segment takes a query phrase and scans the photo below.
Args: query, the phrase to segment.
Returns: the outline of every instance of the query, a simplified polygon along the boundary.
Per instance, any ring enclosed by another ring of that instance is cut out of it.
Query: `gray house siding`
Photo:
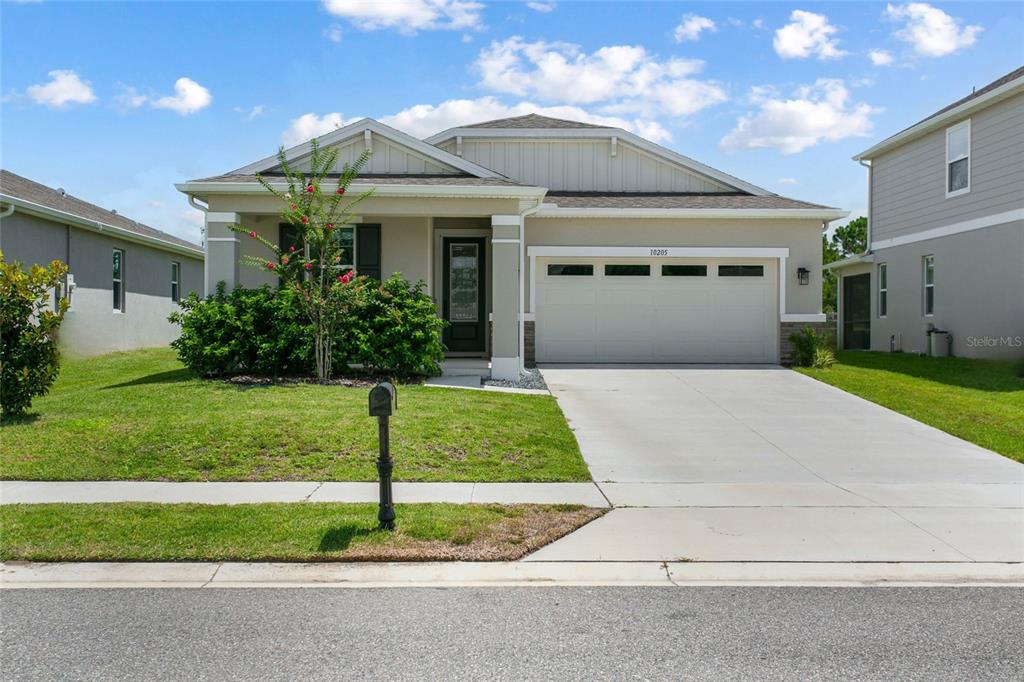
[[[894,339],[896,348],[908,352],[926,352],[926,333],[929,323],[953,335],[953,354],[958,356],[990,359],[1023,357],[1024,353],[1024,220],[1013,223],[877,250],[872,268],[872,298],[871,349],[881,351],[890,351],[890,339]],[[925,317],[923,302],[923,258],[928,255],[935,256],[934,315]],[[888,294],[887,315],[883,318],[878,316],[878,267],[884,263],[887,267]]]
[[[182,298],[192,291],[203,294],[203,259],[162,250],[17,211],[0,221],[0,246],[7,261],[19,261],[26,267],[58,260],[68,264],[75,286],[71,296],[71,306],[60,331],[60,342],[63,351],[72,355],[91,355],[114,351],[165,345],[178,336],[177,327],[167,321],[167,315],[178,307],[171,299],[171,262],[180,262],[180,294]],[[123,312],[114,312],[112,265],[114,248],[124,250],[124,272],[125,308]]]
[[[971,119],[970,167],[970,192],[947,198],[945,194],[945,150],[947,126],[873,159],[871,197],[872,243],[1024,207],[1024,95],[1017,95],[950,124],[954,125],[967,118]]]

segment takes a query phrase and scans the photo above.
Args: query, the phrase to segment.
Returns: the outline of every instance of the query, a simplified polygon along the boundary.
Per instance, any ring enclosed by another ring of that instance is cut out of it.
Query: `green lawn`
[[[1024,463],[1024,379],[1016,376],[1013,362],[988,361],[959,358],[931,358],[902,354],[867,352],[839,352],[837,365],[827,369],[798,368],[800,372],[1016,460]]]
[[[114,354],[83,360],[66,360],[50,394],[35,401],[29,418],[5,423],[0,428],[0,478],[42,480],[376,480],[377,420],[367,416],[367,389],[312,385],[241,386],[196,378],[183,368],[169,349]],[[591,478],[574,439],[553,397],[403,385],[398,388],[398,411],[390,422],[396,480],[441,481],[579,481]]]
[[[282,504],[219,505],[118,503],[114,504],[53,504],[0,506],[0,560],[49,561],[333,561],[514,560],[562,536],[602,514],[604,510],[573,506],[416,504],[396,506],[397,531],[378,531],[375,504],[300,503]]]

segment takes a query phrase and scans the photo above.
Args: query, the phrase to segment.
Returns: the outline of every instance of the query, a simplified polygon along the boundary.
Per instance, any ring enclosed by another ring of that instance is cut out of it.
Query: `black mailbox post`
[[[372,388],[369,394],[369,415],[378,417],[379,433],[379,455],[377,465],[379,477],[379,506],[378,519],[380,529],[394,530],[396,517],[393,505],[392,484],[393,461],[390,453],[389,430],[389,417],[397,407],[397,394],[394,385],[388,382],[383,382]]]

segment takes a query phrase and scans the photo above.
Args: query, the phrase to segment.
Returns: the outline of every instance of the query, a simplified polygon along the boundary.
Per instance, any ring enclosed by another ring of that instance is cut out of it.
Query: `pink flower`
[[[353,278],[353,271],[350,270],[343,275],[340,279],[343,284],[349,283]]]
[[[283,256],[281,260],[281,261],[283,265],[287,265],[289,261],[289,260],[288,256]]]
[[[290,208],[293,210],[297,209],[297,204],[293,203],[291,205],[290,203]]]
[[[289,252],[294,252],[296,250],[294,245],[289,247]]]
[[[276,266],[275,265],[274,263],[268,261],[266,264],[267,269],[270,270],[274,270]]]
[[[314,193],[315,189],[314,185],[313,184],[309,184],[306,188],[306,192],[309,193]]]
[[[345,283],[344,275],[340,275],[336,277],[336,279],[338,282]]]
[[[304,266],[304,267],[307,271],[311,271],[313,268],[313,263],[309,262],[307,262]]]
[[[329,231],[333,230],[334,226],[333,223],[327,223],[326,225],[326,229]]]
[[[257,234],[255,230],[251,231],[247,234],[252,238],[256,238],[257,236]]]
[[[309,223],[309,219],[308,216],[302,216],[301,221],[301,223],[305,225]]]
[[[338,195],[342,195],[345,193],[345,189],[343,187],[339,187],[336,191],[337,196]]]

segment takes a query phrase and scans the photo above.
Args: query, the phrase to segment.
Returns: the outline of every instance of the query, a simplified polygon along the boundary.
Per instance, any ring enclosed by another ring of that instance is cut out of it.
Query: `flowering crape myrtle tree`
[[[314,330],[315,361],[318,380],[323,383],[331,378],[332,343],[339,326],[358,303],[365,280],[342,262],[343,247],[338,237],[341,228],[351,224],[352,208],[373,194],[371,190],[351,199],[346,198],[347,188],[370,157],[366,151],[352,165],[346,164],[335,180],[332,171],[337,158],[337,150],[331,147],[322,148],[313,140],[309,171],[293,171],[281,149],[278,158],[287,189],[280,190],[279,177],[267,178],[258,174],[258,181],[285,205],[280,217],[295,229],[296,242],[286,250],[239,224],[231,225],[231,229],[263,244],[273,255],[267,259],[244,255],[241,261],[276,274],[284,286],[293,289]]]

